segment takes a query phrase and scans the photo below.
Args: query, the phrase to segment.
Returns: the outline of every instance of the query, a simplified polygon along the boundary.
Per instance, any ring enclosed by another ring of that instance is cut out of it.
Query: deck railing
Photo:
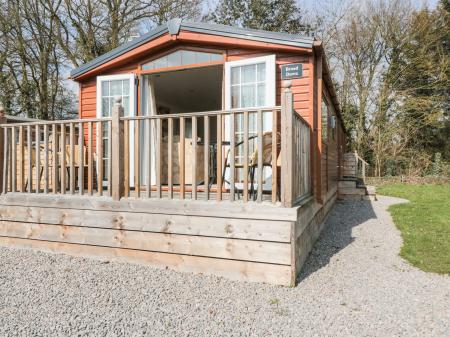
[[[357,152],[356,150],[354,153],[356,161],[356,177],[362,181],[364,183],[365,183],[366,177],[366,170],[369,165],[363,158],[361,158]]]
[[[294,205],[303,197],[311,193],[310,155],[311,130],[307,123],[293,110],[292,94],[287,87],[282,97],[282,106],[260,109],[248,109],[148,116],[124,117],[120,100],[115,103],[112,116],[108,118],[53,121],[0,125],[0,143],[2,168],[1,193],[20,192],[42,194],[69,194],[109,196],[116,200],[123,198],[154,198],[231,201],[268,201],[290,207]]]
[[[282,102],[281,124],[282,154],[282,180],[281,185],[283,206],[290,207],[297,204],[307,196],[311,195],[312,191],[311,180],[311,145],[312,133],[309,124],[298,114],[293,110],[293,95],[290,89],[288,81],[283,90],[281,98]]]

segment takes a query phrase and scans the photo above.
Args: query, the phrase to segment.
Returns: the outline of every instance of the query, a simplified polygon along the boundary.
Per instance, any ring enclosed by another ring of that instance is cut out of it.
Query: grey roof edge
[[[213,35],[231,37],[262,42],[266,42],[304,48],[308,48],[312,49],[315,39],[312,37],[277,32],[273,32],[215,24],[205,23],[201,23],[185,22],[178,18],[170,20],[166,23],[159,26],[149,32],[106,53],[72,70],[70,74],[71,78],[77,77],[103,64],[168,32],[171,35],[178,35],[181,29],[189,31]]]
[[[124,44],[84,64],[74,69],[70,73],[70,77],[76,77],[81,75],[92,69],[129,51],[138,47],[143,44],[156,38],[164,34],[168,31],[167,25],[165,24],[160,26],[159,26],[147,33],[138,38]]]
[[[282,44],[291,45],[301,47],[312,48],[315,39],[311,37],[294,34],[279,32],[274,32],[254,29],[235,27],[225,25],[196,22],[181,22],[181,28],[186,30],[207,33],[216,35],[237,37],[239,38],[255,40],[266,42],[276,42]]]

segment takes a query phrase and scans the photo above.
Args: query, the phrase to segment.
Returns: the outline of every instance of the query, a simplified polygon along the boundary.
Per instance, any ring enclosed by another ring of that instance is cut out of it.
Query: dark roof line
[[[313,48],[314,38],[310,37],[285,33],[273,32],[251,29],[233,27],[224,25],[204,23],[185,22],[178,18],[169,21],[159,26],[147,33],[104,54],[72,70],[70,74],[71,77],[77,77],[103,64],[164,34],[168,32],[171,35],[178,35],[181,29],[193,32],[203,33],[220,36],[233,37],[250,40],[307,48]]]

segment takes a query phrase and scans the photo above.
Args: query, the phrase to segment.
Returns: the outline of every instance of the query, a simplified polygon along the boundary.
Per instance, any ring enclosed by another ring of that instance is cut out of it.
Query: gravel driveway
[[[307,262],[299,279],[299,285],[293,288],[234,282],[222,278],[187,274],[122,263],[103,263],[99,261],[21,250],[0,248],[0,336],[295,336],[450,336],[450,277],[423,272],[409,265],[398,256],[401,238],[386,210],[389,205],[401,200],[381,196],[379,201],[338,203],[328,219],[328,223]]]

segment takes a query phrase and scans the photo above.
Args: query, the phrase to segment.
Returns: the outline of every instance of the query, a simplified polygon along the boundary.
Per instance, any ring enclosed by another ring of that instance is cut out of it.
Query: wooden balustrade
[[[119,117],[125,131],[119,138],[123,139],[124,149],[124,196],[166,198],[171,199],[175,198],[199,200],[241,200],[245,202],[252,200],[260,202],[264,200],[276,202],[280,187],[277,180],[270,182],[273,177],[279,177],[280,133],[277,129],[280,108],[269,109],[218,111],[150,116]],[[256,122],[250,134],[249,118]],[[243,128],[240,133],[236,132],[238,121]],[[134,170],[133,180],[127,175]],[[134,166],[130,166],[130,161],[134,161]],[[271,127],[273,120],[276,124]]]
[[[290,87],[290,81],[284,81],[283,83],[281,121],[281,139],[282,157],[281,200],[284,207],[291,207],[297,204],[304,198],[312,194],[311,179],[311,167],[310,163],[311,157],[310,153],[312,133],[309,125],[293,108],[293,96]]]
[[[2,193],[15,192],[46,194],[70,194],[108,196],[116,200],[123,198],[155,198],[255,202],[270,201],[290,208],[302,197],[311,193],[310,180],[310,128],[304,120],[294,112],[292,105],[292,94],[287,88],[282,97],[283,107],[244,109],[149,116],[124,116],[120,100],[115,103],[112,116],[108,118],[38,122],[18,124],[0,124],[0,146],[3,166]]]
[[[3,193],[10,192],[21,192],[41,194],[75,194],[77,190],[82,196],[86,190],[88,194],[92,195],[94,187],[102,191],[103,180],[103,160],[109,161],[109,154],[101,152],[102,146],[101,131],[110,124],[110,119],[100,119],[56,121],[52,122],[45,121],[41,122],[10,124],[1,124],[4,151],[2,160],[4,165],[2,176],[6,179],[2,185]],[[98,145],[98,151],[94,153],[94,147]]]
[[[365,183],[366,173],[366,169],[369,165],[364,159],[360,157],[357,151],[355,150],[354,154],[356,162],[356,176],[357,178],[362,180],[363,183]]]

